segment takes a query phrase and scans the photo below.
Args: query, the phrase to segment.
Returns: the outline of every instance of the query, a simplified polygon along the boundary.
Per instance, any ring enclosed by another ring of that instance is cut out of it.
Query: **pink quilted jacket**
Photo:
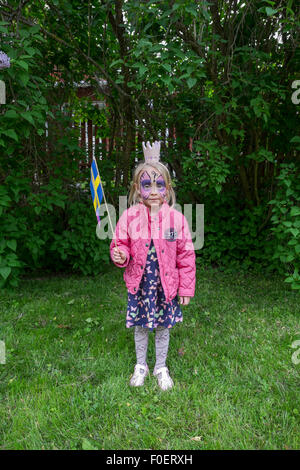
[[[194,246],[191,237],[187,220],[184,215],[164,202],[156,215],[151,217],[149,208],[141,202],[130,207],[123,212],[117,224],[113,239],[110,245],[110,256],[116,266],[126,268],[123,276],[128,290],[133,294],[137,292],[145,267],[147,256],[152,237],[158,258],[161,280],[167,302],[173,299],[176,295],[193,297],[195,290],[195,281],[196,275]],[[114,262],[113,258],[114,240],[119,248],[126,253],[126,262],[122,265]]]

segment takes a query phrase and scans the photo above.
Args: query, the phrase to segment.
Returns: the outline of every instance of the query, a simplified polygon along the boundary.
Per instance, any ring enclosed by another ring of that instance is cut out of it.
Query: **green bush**
[[[280,172],[277,178],[278,182],[278,186],[275,198],[268,203],[272,205],[272,215],[271,219],[273,226],[271,229],[274,235],[276,242],[275,250],[272,258],[280,261],[279,268],[282,274],[284,273],[286,277],[285,282],[291,283],[292,289],[300,289],[300,277],[299,273],[300,263],[300,175],[299,166],[294,163],[283,163],[280,167]]]
[[[62,180],[56,177],[46,185],[40,188],[38,193],[31,192],[30,181],[18,173],[15,177],[9,176],[5,179],[5,184],[0,186],[0,212],[2,216],[0,220],[1,237],[0,246],[0,287],[14,287],[18,285],[20,275],[41,269],[51,272],[69,271],[82,273],[86,275],[95,275],[103,271],[105,264],[109,263],[109,240],[99,240],[95,234],[96,220],[89,192],[84,192],[80,189],[68,191],[68,188],[63,188]]]
[[[234,189],[227,188],[226,192],[222,191],[219,195],[214,194],[214,189],[207,190],[203,199],[205,216],[204,231],[204,246],[197,254],[199,258],[198,263],[207,265],[212,264],[228,271],[240,269],[244,270],[271,271],[276,270],[276,263],[271,260],[273,242],[271,233],[266,229],[259,231],[261,225],[264,217],[264,209],[262,205],[251,209],[244,207],[237,198]]]
[[[0,287],[17,288],[21,274],[35,271],[40,269],[54,272],[71,270],[87,274],[96,274],[102,271],[105,264],[109,263],[108,241],[100,241],[95,234],[96,219],[89,190],[84,193],[81,189],[81,183],[90,180],[90,169],[78,172],[79,160],[86,156],[78,145],[78,131],[72,129],[70,117],[62,112],[55,96],[55,104],[50,108],[53,80],[48,69],[40,64],[41,55],[40,48],[45,39],[39,34],[39,26],[30,27],[24,26],[16,31],[14,26],[1,22],[1,31],[3,38],[1,49],[11,58],[11,68],[0,70],[0,78],[8,83],[7,90],[7,103],[1,107],[0,116]],[[45,122],[49,122],[53,118],[52,137],[53,151],[47,152],[45,133]]]

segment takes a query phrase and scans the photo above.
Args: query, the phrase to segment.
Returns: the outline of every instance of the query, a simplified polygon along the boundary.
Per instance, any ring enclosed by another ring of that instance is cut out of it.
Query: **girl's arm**
[[[192,241],[188,224],[186,217],[182,214],[182,229],[179,235],[177,242],[177,251],[176,266],[179,272],[179,282],[178,295],[185,297],[193,297],[195,292],[196,271],[195,258],[194,246]]]
[[[128,234],[128,214],[127,216],[128,209],[123,212],[116,226],[115,232],[112,240],[110,244],[110,255],[113,262],[117,267],[125,267],[128,265],[130,257],[130,238]],[[113,258],[114,247],[116,246],[126,254],[126,261],[122,264],[116,263]],[[116,245],[115,243],[116,240]]]

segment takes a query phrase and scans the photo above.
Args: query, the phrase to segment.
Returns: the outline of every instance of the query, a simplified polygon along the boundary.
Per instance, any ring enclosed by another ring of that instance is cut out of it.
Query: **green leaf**
[[[179,77],[179,80],[186,79],[184,78],[189,78],[190,76],[190,74],[186,73],[182,75]]]
[[[124,63],[123,59],[118,59],[114,61],[110,64],[109,68],[110,67],[114,67],[112,66],[122,63]]]
[[[144,73],[148,70],[146,66],[142,64],[141,66],[140,64],[139,70],[139,74],[140,76],[144,75]]]
[[[195,78],[189,78],[187,81],[188,87],[191,88],[194,86],[197,81]]]
[[[210,16],[208,12],[204,7],[202,10],[202,13],[206,20],[210,21]]]
[[[4,279],[8,279],[7,278],[11,272],[11,268],[9,267],[0,267],[0,273]]]
[[[26,62],[22,60],[19,60],[15,62],[22,67],[22,68],[28,72],[28,66],[27,62]]]
[[[31,56],[35,55],[38,51],[38,50],[31,47],[24,47],[25,51]]]
[[[163,68],[169,72],[173,71],[172,70],[172,68],[170,64],[166,63],[165,63],[161,65],[163,66]]]
[[[293,206],[291,210],[291,216],[299,216],[300,214],[300,207],[296,206]]]
[[[17,251],[16,250],[17,243],[16,240],[8,240],[7,242],[7,246],[11,248],[13,251]]]
[[[13,119],[18,118],[18,115],[15,110],[11,109],[9,110],[5,113],[4,118],[9,118]]]
[[[292,289],[299,290],[300,288],[300,282],[296,283],[295,281],[291,286]]]
[[[55,203],[55,205],[60,207],[64,209],[65,207],[65,202],[60,200],[56,200]]]
[[[24,266],[24,263],[21,262],[16,259],[11,260],[9,262],[9,266],[12,267],[20,267]]]
[[[23,118],[33,125],[35,125],[35,123],[31,114],[32,113],[27,112],[23,112],[21,113],[20,113]]]
[[[270,7],[266,7],[265,10],[268,16],[271,16],[277,13],[277,10],[275,10]]]
[[[172,83],[171,82],[167,84],[168,88],[168,91],[171,93],[173,93],[175,88],[174,87]]]
[[[30,78],[28,73],[26,72],[21,71],[18,75],[18,77],[24,86],[26,86],[29,80],[29,78]]]
[[[18,137],[16,133],[13,129],[9,129],[4,131],[2,129],[2,132],[1,130],[2,134],[7,135],[7,136],[12,138],[13,139],[18,142],[19,141]]]
[[[195,17],[197,17],[197,11],[195,7],[191,6],[186,6],[185,9],[187,11],[193,15]]]

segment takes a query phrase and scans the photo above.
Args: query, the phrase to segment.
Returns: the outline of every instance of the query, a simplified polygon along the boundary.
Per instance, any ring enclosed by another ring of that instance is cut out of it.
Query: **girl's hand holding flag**
[[[117,247],[114,248],[113,257],[114,261],[119,264],[124,264],[124,263],[126,260],[126,254],[121,250]]]

